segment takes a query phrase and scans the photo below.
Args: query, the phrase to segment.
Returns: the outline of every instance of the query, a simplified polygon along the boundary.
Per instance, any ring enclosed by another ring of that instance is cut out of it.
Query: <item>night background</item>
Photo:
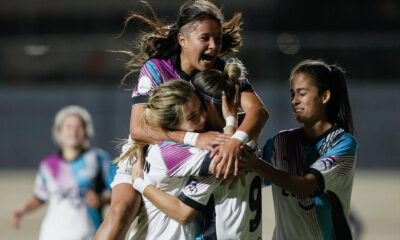
[[[150,13],[136,0],[87,0],[81,1],[49,0],[0,0],[0,153],[0,184],[14,173],[23,170],[34,175],[39,163],[44,157],[57,150],[51,139],[51,128],[55,113],[65,105],[76,104],[87,108],[92,115],[95,127],[95,136],[91,143],[106,150],[115,158],[119,153],[116,143],[128,137],[131,105],[130,92],[137,80],[137,75],[132,75],[124,86],[119,85],[127,70],[124,66],[127,56],[111,51],[131,49],[144,24],[132,21],[123,35],[118,37],[122,30],[125,17],[131,12]],[[222,7],[226,20],[231,18],[235,12],[242,12],[244,24],[242,33],[243,45],[235,56],[241,59],[249,71],[249,79],[270,113],[270,118],[266,124],[259,142],[262,147],[267,138],[280,130],[299,126],[291,111],[288,79],[291,68],[304,59],[313,58],[339,64],[346,70],[358,146],[357,169],[370,174],[377,172],[392,176],[390,181],[393,185],[390,190],[379,192],[379,176],[374,189],[367,194],[390,196],[390,202],[396,204],[392,210],[391,220],[377,218],[372,221],[393,224],[392,235],[383,235],[389,231],[384,229],[379,233],[371,233],[372,239],[399,239],[400,211],[398,204],[400,199],[400,159],[397,151],[400,146],[400,1],[392,0],[340,1],[236,0],[215,1],[215,5]],[[179,7],[184,1],[149,0],[158,16],[170,23],[175,21]],[[33,178],[28,181],[28,191],[32,186]]]

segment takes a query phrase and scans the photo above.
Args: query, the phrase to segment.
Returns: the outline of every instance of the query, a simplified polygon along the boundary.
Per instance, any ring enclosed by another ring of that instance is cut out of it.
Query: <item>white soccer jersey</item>
[[[263,179],[259,174],[254,171],[248,171],[245,176],[245,186],[238,182],[233,189],[229,189],[229,184],[221,185],[221,181],[214,185],[210,185],[203,182],[201,178],[192,180],[191,184],[187,186],[179,196],[180,200],[200,212],[204,221],[203,226],[202,239],[257,239],[262,239],[262,197],[261,190]],[[202,190],[197,186],[203,186]]]
[[[285,130],[269,140],[264,150],[264,158],[277,168],[286,172],[302,176],[307,173],[315,174],[319,182],[319,190],[311,196],[302,199],[272,183],[272,190],[274,202],[276,224],[273,239],[319,239],[323,240],[336,239],[351,239],[351,234],[349,226],[349,209],[355,165],[355,159],[356,143],[353,137],[341,129],[333,128],[311,143],[305,142],[303,129]]]
[[[41,162],[38,173],[36,177],[33,191],[35,196],[44,202],[48,202],[48,207],[45,218],[42,223],[39,238],[41,240],[89,240],[94,238],[94,234],[102,222],[101,209],[95,209],[88,206],[85,201],[85,190],[92,190],[101,193],[105,188],[109,189],[109,185],[115,173],[115,169],[110,160],[108,154],[100,149],[89,149],[73,161],[67,161],[63,159],[60,152],[58,152],[49,156]]]
[[[132,165],[136,159],[131,159],[126,158],[118,162],[116,173],[113,180],[111,184],[110,183],[111,188],[113,188],[117,185],[121,183],[133,184],[132,179]],[[129,134],[128,140],[122,147],[122,152],[120,156],[124,155],[134,143],[134,139],[133,141],[131,137]]]
[[[255,171],[249,171],[246,175],[246,184],[244,188],[239,181],[233,189],[228,189],[228,185],[219,185],[223,180],[216,180],[214,175],[202,176],[207,174],[211,159],[204,155],[207,151],[191,147],[190,150],[199,155],[195,157],[198,161],[191,171],[185,171],[181,173],[187,175],[177,181],[174,177],[167,181],[173,183],[168,191],[161,188],[158,183],[150,182],[167,193],[177,196],[178,194],[181,201],[199,211],[203,219],[201,237],[203,239],[245,239],[261,239],[262,235],[262,209],[261,188],[263,180]],[[113,187],[120,183],[132,183],[131,177],[132,165],[127,159],[119,163],[115,178],[111,186]],[[171,162],[176,157],[162,159],[158,153],[152,156],[148,155],[148,159],[155,161],[160,160],[162,165],[167,161]],[[174,148],[181,149],[189,146],[178,144],[173,145],[169,145],[170,151]],[[165,168],[158,168],[161,172],[153,172],[157,175],[165,176]],[[201,176],[193,178],[188,186],[189,175],[194,173]],[[130,139],[130,144],[125,145],[123,152],[127,150],[133,142]],[[149,219],[145,219],[141,222],[144,226]],[[168,218],[164,213],[160,212],[162,218]],[[146,199],[155,211],[159,211]],[[139,226],[136,228],[147,228]],[[176,228],[176,226],[171,226],[171,228]],[[171,219],[175,224],[177,222]]]
[[[210,152],[186,145],[179,144],[172,142],[162,142],[158,144],[149,146],[143,171],[144,173],[144,180],[170,195],[177,196],[187,184],[191,176],[197,176],[197,178],[201,178],[203,160],[208,158]],[[162,212],[150,202],[147,198],[143,196],[143,204],[138,216],[138,224],[132,230],[129,235],[129,239],[195,239],[197,232],[197,223],[193,222],[185,226],[180,224]],[[210,185],[215,183],[215,178],[206,176],[204,181],[211,179]]]

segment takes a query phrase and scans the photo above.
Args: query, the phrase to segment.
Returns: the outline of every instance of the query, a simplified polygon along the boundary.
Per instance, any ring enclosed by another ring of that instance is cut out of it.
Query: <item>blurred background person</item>
[[[55,117],[52,132],[54,141],[59,145],[60,150],[41,161],[36,177],[32,196],[20,207],[13,212],[11,218],[12,224],[18,228],[24,215],[40,207],[45,203],[49,202],[47,213],[42,223],[39,239],[44,240],[64,239],[73,240],[93,239],[96,230],[102,222],[101,212],[103,205],[110,203],[110,193],[102,193],[108,189],[115,172],[115,168],[111,163],[109,155],[104,150],[89,147],[89,140],[94,134],[92,119],[87,110],[79,106],[70,105],[59,110]]]

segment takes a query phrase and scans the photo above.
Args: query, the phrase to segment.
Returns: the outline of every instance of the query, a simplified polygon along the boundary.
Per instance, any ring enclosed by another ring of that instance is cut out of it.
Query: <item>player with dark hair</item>
[[[133,57],[126,66],[131,70],[124,78],[125,79],[141,67],[138,83],[135,88],[132,95],[134,100],[132,108],[130,126],[130,135],[132,139],[152,143],[156,143],[163,140],[169,140],[211,150],[214,145],[219,145],[219,153],[215,158],[213,169],[218,175],[223,174],[227,177],[234,164],[236,173],[238,169],[238,157],[241,145],[245,143],[250,139],[257,139],[268,117],[268,113],[263,104],[251,87],[244,88],[240,95],[240,107],[247,114],[232,138],[216,131],[200,133],[181,131],[166,131],[156,127],[146,132],[140,125],[140,119],[147,106],[147,100],[157,86],[172,79],[183,79],[189,81],[196,72],[212,69],[223,71],[225,63],[220,57],[232,52],[236,52],[241,44],[240,27],[242,23],[240,14],[235,14],[230,21],[225,21],[221,11],[213,3],[203,0],[185,2],[180,9],[177,21],[172,24],[164,24],[154,13],[151,7],[147,5],[153,14],[153,19],[137,14],[133,14],[127,18],[126,24],[135,19],[141,20],[149,25],[153,30],[144,34],[138,44],[140,51],[137,55],[130,51],[123,51]],[[122,239],[139,210],[141,200],[140,195],[131,188],[131,166],[128,161],[121,161],[118,166],[117,176],[114,180],[115,185],[112,192],[112,201],[110,210],[96,237]],[[122,151],[129,149],[128,144]],[[223,172],[226,166],[227,171]]]
[[[335,65],[329,65],[319,60],[307,60],[299,63],[292,71],[290,78],[291,105],[297,121],[304,125],[300,128],[282,131],[270,139],[265,146],[262,159],[257,158],[254,154],[247,152],[246,156],[249,160],[246,168],[255,170],[272,183],[272,190],[274,202],[276,224],[273,239],[352,239],[349,223],[349,212],[356,160],[356,152],[357,144],[352,135],[354,130],[349,98],[344,72],[341,68]]]

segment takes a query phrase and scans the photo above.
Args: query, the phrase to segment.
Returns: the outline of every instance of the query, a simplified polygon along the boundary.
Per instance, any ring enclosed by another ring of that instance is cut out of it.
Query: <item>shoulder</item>
[[[163,69],[167,69],[174,68],[170,59],[161,59],[154,58],[150,59],[146,62],[145,63],[142,68],[146,68],[146,69],[150,70],[150,73],[155,73],[159,71]],[[156,72],[152,72],[152,71],[156,71]]]
[[[48,156],[41,161],[41,165],[52,165],[61,161],[62,160],[59,152],[55,152],[57,153],[54,153]]]
[[[41,161],[39,168],[39,173],[43,174],[45,172],[51,175],[58,175],[58,173],[60,169],[64,162],[64,161],[61,157],[60,152],[53,153],[55,154],[50,155]]]
[[[302,127],[300,128],[296,128],[292,129],[282,130],[278,133],[277,134],[270,137],[264,147],[264,151],[268,150],[272,151],[273,148],[275,144],[275,142],[279,142],[279,145],[285,144],[283,143],[287,143],[291,144],[293,140],[299,141],[297,140],[302,140],[303,133],[303,129]]]
[[[291,129],[281,130],[276,136],[276,138],[294,137],[298,137],[303,136],[303,134],[304,132],[302,127],[298,128],[295,128]]]
[[[180,162],[191,157],[195,155],[201,155],[205,154],[209,151],[208,150],[202,149],[197,148],[189,145],[177,143],[172,141],[162,141],[164,142],[160,142],[156,145],[159,150],[161,155],[164,159],[164,161],[176,161]]]
[[[162,66],[160,59],[151,59],[147,61],[146,61],[144,65],[142,66],[139,78],[139,80],[142,80],[148,78],[154,78],[158,73],[157,69],[161,64]]]
[[[157,148],[159,148],[162,155],[164,155],[177,154],[185,152],[190,152],[190,150],[191,146],[184,144],[177,143],[172,141],[163,141],[156,144]]]
[[[331,152],[336,152],[339,154],[345,154],[354,155],[356,151],[357,147],[357,143],[354,137],[350,133],[344,132],[338,136],[334,144],[334,145],[330,151]]]
[[[159,85],[172,78],[179,78],[179,75],[175,71],[175,69],[170,59],[158,59],[154,58],[149,60],[143,65],[139,75],[138,82],[137,90],[140,95],[145,95],[149,93],[151,94],[155,86]]]

